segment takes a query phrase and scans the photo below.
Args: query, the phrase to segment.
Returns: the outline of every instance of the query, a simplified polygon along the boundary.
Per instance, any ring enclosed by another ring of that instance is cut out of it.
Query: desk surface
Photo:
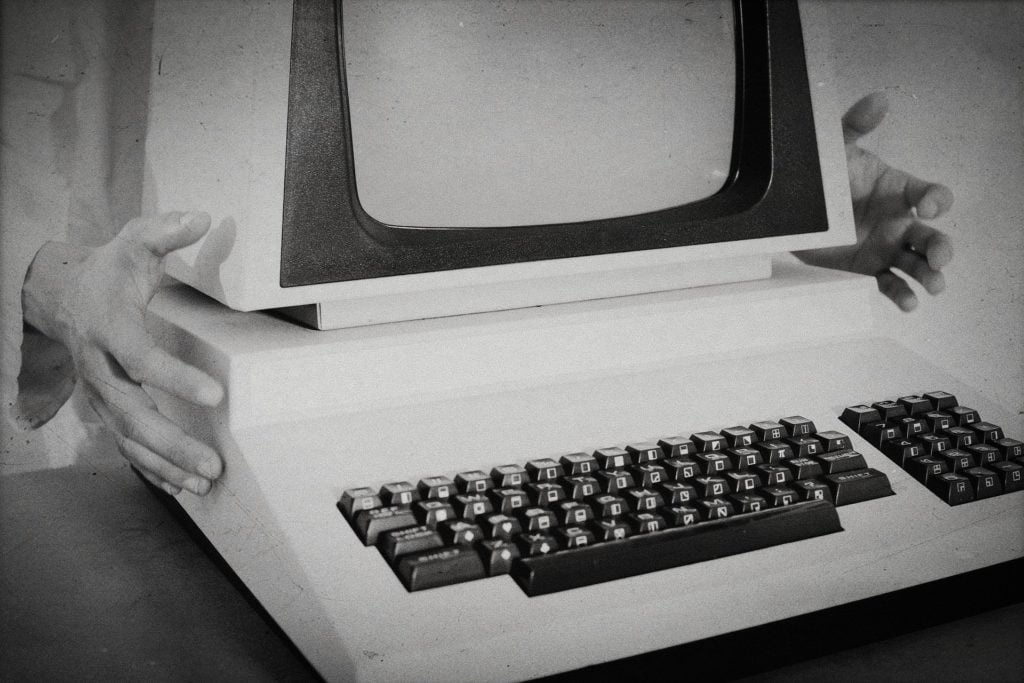
[[[298,681],[315,679],[315,675],[129,470],[109,444],[98,443],[95,456],[74,467],[0,477],[2,509],[0,547],[0,677],[9,680],[197,680]],[[1018,681],[1024,666],[1024,604],[1017,605],[796,664],[769,674],[777,680],[816,680],[825,674],[846,679],[898,677],[904,680],[957,680],[970,673],[975,680]]]

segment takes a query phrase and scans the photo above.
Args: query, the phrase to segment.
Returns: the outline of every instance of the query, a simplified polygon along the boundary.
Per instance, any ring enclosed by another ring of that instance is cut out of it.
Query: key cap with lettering
[[[420,494],[417,488],[408,482],[402,481],[398,482],[391,482],[383,485],[380,489],[379,494],[381,499],[385,506],[402,505],[410,505],[414,502],[420,500]]]
[[[668,505],[679,505],[688,504],[696,501],[698,497],[696,489],[692,483],[684,482],[667,482],[658,486],[656,490],[660,493]]]
[[[360,511],[374,508],[381,507],[383,504],[377,492],[368,487],[359,487],[345,490],[338,504],[339,508],[346,520],[353,522],[356,514]]]
[[[918,458],[912,459],[903,466],[909,474],[926,486],[931,478],[950,471],[950,464],[945,460],[937,457],[929,456],[923,456]]]
[[[718,450],[711,452],[702,452],[693,456],[694,461],[698,464],[701,474],[706,475],[716,475],[726,471],[732,468],[732,464],[728,456]]]
[[[1006,459],[1001,451],[993,445],[989,444],[975,444],[964,449],[973,456],[974,461],[978,466],[985,467],[993,463],[1003,461]]]
[[[457,474],[455,478],[455,482],[459,492],[468,495],[477,494],[481,494],[494,487],[494,482],[491,476],[480,470],[474,470]]]
[[[865,469],[867,466],[864,456],[860,453],[851,449],[842,450],[821,454],[815,458],[822,466],[826,474],[834,474],[856,470]]]
[[[888,421],[907,416],[908,412],[906,407],[897,401],[886,400],[876,402],[872,405],[879,413],[883,421]]]
[[[739,493],[728,496],[729,501],[733,504],[736,514],[740,514],[758,512],[767,508],[768,504],[764,497],[755,493]]]
[[[479,521],[481,528],[488,539],[503,540],[510,541],[522,532],[522,526],[519,520],[512,516],[500,513],[488,516]]]
[[[595,518],[602,519],[618,518],[626,514],[628,507],[625,499],[621,496],[610,494],[600,494],[592,498],[589,502]]]
[[[932,411],[922,414],[922,416],[928,426],[930,432],[935,433],[939,433],[943,432],[951,427],[956,426],[953,421],[953,417],[947,413],[940,411]]]
[[[463,520],[449,520],[438,525],[438,530],[446,545],[472,545],[484,539],[484,535],[481,527],[474,523]]]
[[[831,489],[824,482],[816,480],[805,479],[796,481],[791,483],[790,487],[797,492],[800,501],[824,500],[834,504]]]
[[[510,489],[518,488],[525,484],[528,480],[528,475],[525,468],[517,464],[508,464],[495,467],[491,470],[491,475],[496,487]]]
[[[444,543],[440,534],[435,530],[424,525],[408,527],[388,531],[381,534],[377,544],[380,551],[389,564],[393,564],[399,556],[411,553],[442,547]]]
[[[864,424],[861,431],[861,436],[877,448],[881,449],[883,444],[887,441],[900,438],[902,435],[898,427],[882,422]]]
[[[740,426],[735,426],[721,430],[721,434],[726,440],[728,447],[733,448],[743,448],[753,445],[757,440],[757,436],[751,429]]]
[[[987,468],[995,473],[1005,493],[1007,493],[1024,490],[1024,466],[1015,462],[1005,461],[994,463]]]
[[[696,447],[690,439],[680,436],[672,436],[659,440],[658,445],[662,448],[665,458],[676,458],[688,456],[696,453]]]
[[[454,495],[457,491],[456,486],[454,481],[448,477],[444,476],[435,476],[421,479],[418,484],[419,491],[423,499],[447,499]]]
[[[950,505],[957,505],[969,502],[974,500],[974,493],[969,479],[958,473],[948,472],[929,479],[927,484],[929,489]]]
[[[761,452],[754,448],[744,447],[728,448],[726,454],[729,458],[732,465],[732,469],[742,471],[764,462]]]
[[[1003,438],[992,442],[1000,451],[1006,460],[1024,457],[1024,443],[1018,440],[1011,438]]]
[[[400,558],[395,570],[404,585],[411,592],[483,578],[487,575],[483,563],[476,550],[467,546],[455,546],[451,547],[425,551],[405,555]]]
[[[791,446],[795,457],[809,457],[817,455],[821,453],[825,450],[817,435],[803,436],[787,437],[783,440]]]
[[[841,432],[830,430],[815,433],[815,438],[818,439],[825,451],[838,451],[852,448],[852,444],[848,435]]]
[[[779,422],[783,425],[791,436],[805,436],[814,435],[817,431],[814,422],[807,418],[798,416],[791,416],[780,419]]]
[[[969,425],[970,429],[974,430],[978,437],[978,440],[982,443],[992,443],[1005,437],[1002,428],[989,422],[978,422],[973,424]]]
[[[962,473],[971,483],[975,496],[977,500],[999,495],[1003,493],[1002,487],[998,478],[992,470],[982,467],[974,467],[964,470]]]
[[[555,534],[562,548],[569,550],[577,549],[595,544],[595,537],[592,531],[581,527],[565,527],[556,529]]]
[[[777,464],[786,459],[794,457],[793,448],[787,443],[779,439],[775,440],[763,441],[755,445],[756,449],[761,452],[763,459],[766,464]]]
[[[785,426],[778,422],[770,421],[757,421],[748,427],[755,432],[759,441],[763,442],[783,439],[789,434]]]
[[[974,409],[964,406],[959,406],[948,407],[947,412],[953,417],[955,426],[967,426],[981,421],[979,413]]]
[[[616,447],[609,447],[596,450],[593,454],[599,465],[602,470],[619,470],[627,468],[633,464],[631,455],[623,449]]]
[[[594,476],[580,476],[563,477],[562,483],[569,499],[577,501],[583,501],[592,496],[597,495],[600,491],[600,483]]]
[[[893,495],[891,486],[885,474],[872,468],[828,475],[823,479],[832,491],[835,505],[839,506],[866,501],[882,497]]]
[[[881,449],[883,453],[901,467],[906,468],[908,462],[914,459],[919,458],[925,455],[923,448],[918,442],[902,438],[887,441],[883,443]]]
[[[941,435],[949,438],[953,448],[958,448],[963,449],[975,444],[977,440],[975,432],[967,427],[954,426],[944,431]]]
[[[692,479],[699,475],[700,471],[697,463],[688,457],[685,458],[681,457],[664,460],[663,465],[670,481],[675,481],[679,482]]]
[[[637,442],[626,445],[625,450],[630,453],[634,464],[638,465],[657,462],[663,458],[663,453],[660,447],[656,443],[650,442]]]
[[[691,434],[690,438],[696,446],[699,453],[706,453],[714,451],[723,451],[729,446],[725,437],[718,433],[713,431],[704,431]]]
[[[532,482],[538,483],[543,482],[553,482],[558,480],[564,473],[563,469],[560,463],[550,458],[537,458],[527,462],[525,468]]]
[[[380,534],[387,531],[404,527],[418,526],[419,522],[409,506],[388,506],[360,511],[356,514],[354,528],[360,539],[367,546],[375,545]]]
[[[581,476],[592,475],[598,468],[598,464],[596,460],[592,455],[580,452],[565,455],[561,457],[559,461],[568,476]]]
[[[488,576],[504,575],[509,574],[514,560],[519,557],[519,549],[509,541],[503,540],[486,540],[477,545],[477,550],[483,562]]]

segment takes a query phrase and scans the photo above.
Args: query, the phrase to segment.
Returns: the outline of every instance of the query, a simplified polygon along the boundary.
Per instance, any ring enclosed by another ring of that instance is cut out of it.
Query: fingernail
[[[220,384],[212,382],[201,387],[198,392],[197,398],[200,403],[212,407],[219,405],[223,399],[224,395],[224,391]]]
[[[219,460],[214,459],[212,460],[206,460],[200,463],[197,468],[197,472],[208,480],[216,479],[221,473],[221,464]]]
[[[206,494],[210,490],[211,484],[210,480],[199,478],[190,478],[186,483],[186,487],[195,494],[201,496]]]

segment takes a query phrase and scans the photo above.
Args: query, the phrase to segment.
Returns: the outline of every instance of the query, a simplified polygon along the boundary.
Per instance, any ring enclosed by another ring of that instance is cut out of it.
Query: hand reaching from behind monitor
[[[892,269],[897,269],[920,283],[929,294],[938,294],[946,287],[941,270],[952,260],[952,246],[949,238],[942,232],[921,221],[939,218],[948,211],[953,201],[951,190],[940,184],[923,181],[887,164],[874,154],[856,145],[857,140],[875,129],[888,111],[888,101],[883,93],[874,93],[863,98],[851,107],[842,120],[857,238],[856,245],[796,252],[796,256],[806,263],[875,276],[880,291],[905,311],[912,311],[919,301],[907,281]]]
[[[91,405],[113,434],[122,454],[150,481],[174,495],[183,488],[204,495],[223,468],[217,453],[159,413],[142,384],[155,387],[198,405],[215,407],[223,397],[223,388],[205,373],[176,359],[155,344],[145,329],[146,308],[163,279],[163,258],[168,253],[199,240],[211,225],[208,215],[172,213],[129,222],[115,238],[102,247],[89,248],[51,241],[39,249],[27,273],[22,296],[25,322],[67,347]]]

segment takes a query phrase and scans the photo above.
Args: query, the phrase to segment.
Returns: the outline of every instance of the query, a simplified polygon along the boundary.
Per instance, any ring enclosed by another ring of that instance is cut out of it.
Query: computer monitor
[[[582,300],[766,277],[771,253],[853,242],[853,226],[821,9],[765,0],[707,3],[668,1],[479,3],[300,0],[250,9],[244,4],[156,3],[145,208],[154,211],[194,208],[210,211],[214,226],[202,243],[171,258],[169,273],[237,310],[284,308],[316,327],[336,327]]]

